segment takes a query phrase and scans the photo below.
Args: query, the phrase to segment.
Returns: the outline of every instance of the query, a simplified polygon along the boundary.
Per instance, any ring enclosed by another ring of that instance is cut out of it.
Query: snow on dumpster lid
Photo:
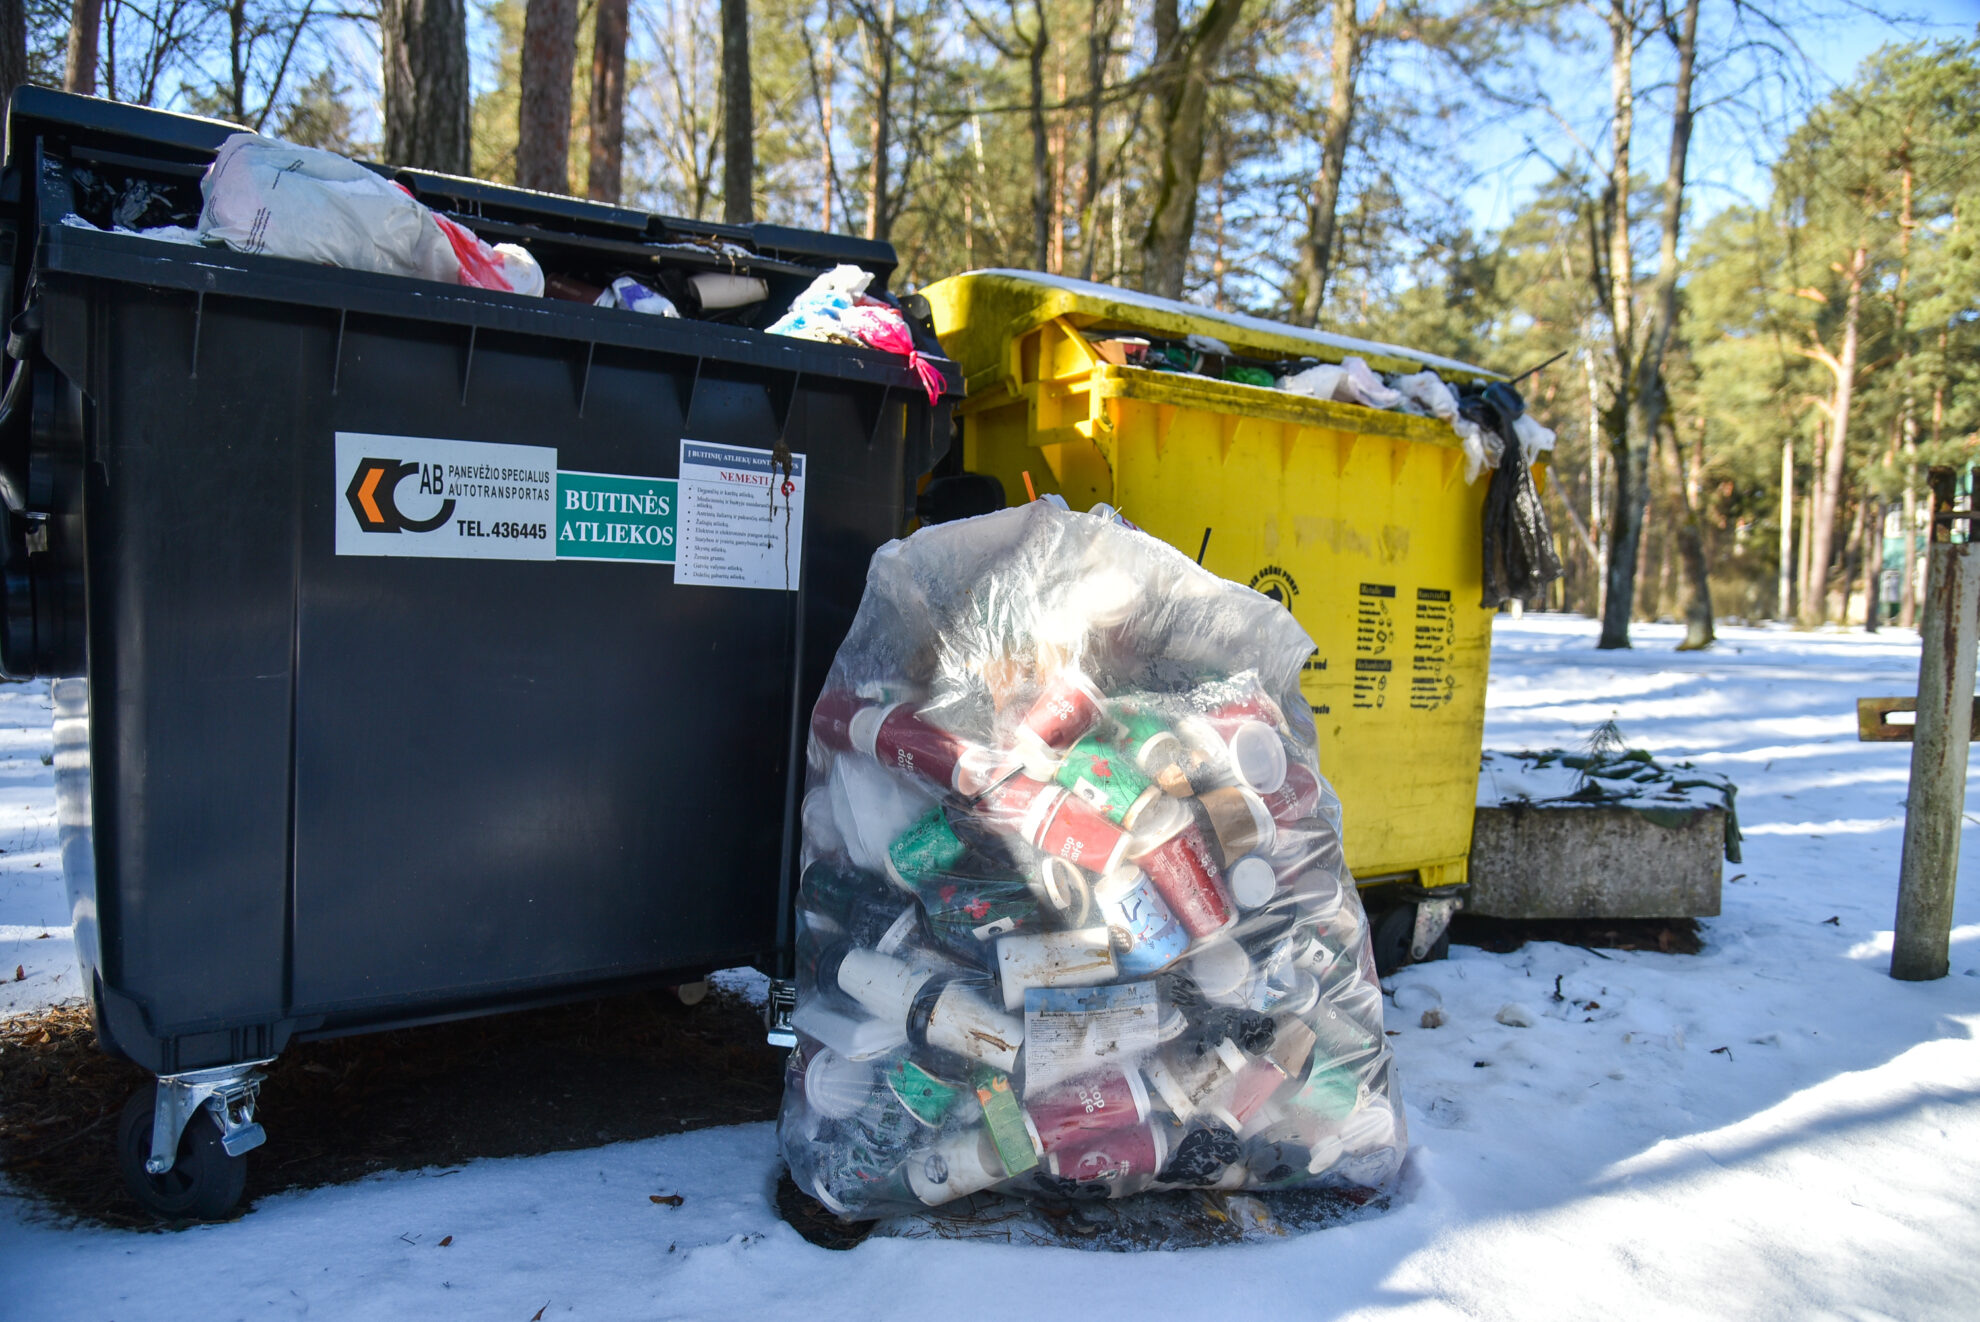
[[[1348,355],[1361,356],[1378,370],[1409,372],[1430,368],[1451,380],[1495,380],[1500,374],[1478,366],[1399,346],[1222,311],[1074,278],[1012,268],[969,272],[940,281],[923,291],[936,310],[936,328],[951,353],[972,374],[983,364],[975,360],[987,349],[994,360],[1001,357],[990,341],[1005,342],[1038,325],[1062,317],[1081,327],[1120,323],[1122,328],[1172,336],[1215,335],[1241,354],[1268,358],[1309,356],[1336,363]],[[951,331],[958,327],[969,328],[951,344]]]

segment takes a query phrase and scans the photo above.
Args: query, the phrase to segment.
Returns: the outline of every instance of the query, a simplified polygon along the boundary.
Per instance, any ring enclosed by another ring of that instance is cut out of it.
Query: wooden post
[[[1952,523],[1973,516],[1953,511],[1953,469],[1935,466],[1928,477],[1932,495],[1926,593],[1920,628],[1921,652],[1917,720],[1910,775],[1891,975],[1900,980],[1933,980],[1949,972],[1949,938],[1962,823],[1975,683],[1975,633],[1980,611],[1980,566],[1973,563],[1973,543],[1950,541]]]

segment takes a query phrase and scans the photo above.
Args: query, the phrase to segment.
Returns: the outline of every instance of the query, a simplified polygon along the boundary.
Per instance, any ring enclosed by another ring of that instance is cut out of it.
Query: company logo
[[[1267,565],[1252,577],[1248,585],[1254,590],[1288,608],[1299,592],[1296,582],[1288,572],[1276,565]]]
[[[399,510],[397,503],[399,486],[409,478],[417,477],[419,494],[442,495],[444,476],[439,463],[418,463],[368,457],[360,461],[345,494],[360,527],[365,532],[395,533],[404,532],[431,532],[443,526],[455,513],[456,500],[445,498],[436,513],[426,518],[411,518]]]

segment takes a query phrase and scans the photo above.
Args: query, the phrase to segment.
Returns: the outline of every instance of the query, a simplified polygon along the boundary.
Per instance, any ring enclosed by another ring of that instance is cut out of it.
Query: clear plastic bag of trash
[[[340,155],[242,132],[225,140],[200,184],[204,200],[199,227],[200,238],[222,242],[237,250],[360,270],[535,295],[543,293],[543,274],[536,260],[517,244],[488,245],[467,229],[434,213],[395,183]]]
[[[779,1138],[796,1182],[841,1216],[873,1218],[945,1204],[983,1191],[1062,1201],[1191,1188],[1384,1187],[1394,1178],[1407,1143],[1363,911],[1340,850],[1340,803],[1319,771],[1313,724],[1297,679],[1314,646],[1284,608],[1117,521],[1039,503],[924,529],[874,555],[862,603],[812,716],[804,807],[804,866],[798,897],[798,992]]]

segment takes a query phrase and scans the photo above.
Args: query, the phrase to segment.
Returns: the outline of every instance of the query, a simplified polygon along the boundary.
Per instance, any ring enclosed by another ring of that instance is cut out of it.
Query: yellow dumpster
[[[1103,502],[1218,573],[1281,600],[1318,644],[1301,678],[1320,736],[1322,767],[1343,800],[1346,860],[1363,886],[1392,888],[1370,908],[1391,918],[1377,923],[1378,959],[1387,938],[1391,964],[1430,953],[1465,878],[1479,768],[1492,612],[1482,607],[1481,509],[1487,483],[1466,484],[1460,440],[1446,422],[1128,363],[1125,346],[1220,342],[1232,356],[1260,360],[1364,358],[1376,370],[1409,373],[1432,367],[1446,382],[1498,379],[1490,372],[1451,360],[1153,298],[1105,286],[1018,271],[984,271],[953,277],[926,288],[937,335],[966,375],[967,399],[958,407],[965,469],[997,476],[1013,499],[1024,499],[1026,473],[1039,494],[1057,492],[1077,511]]]

